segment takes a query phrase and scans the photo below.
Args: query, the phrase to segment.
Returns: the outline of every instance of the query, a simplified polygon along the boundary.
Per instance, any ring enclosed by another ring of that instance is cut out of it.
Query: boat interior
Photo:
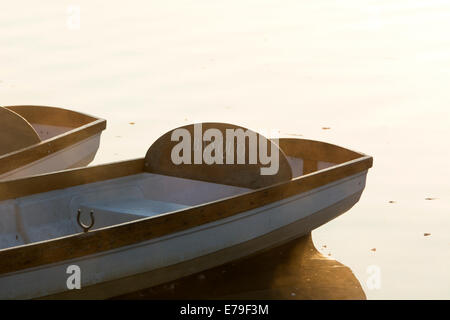
[[[12,106],[0,107],[0,156],[12,152],[22,149],[63,134],[97,120],[96,118],[73,111],[60,108],[41,106],[32,106],[22,105],[20,106]]]
[[[197,166],[193,173],[184,170],[184,177],[181,173],[169,174],[164,172],[167,168],[159,168],[155,156],[164,154],[156,142],[149,150],[145,159],[132,160],[116,164],[112,167],[108,165],[64,171],[54,174],[22,179],[10,182],[0,182],[0,191],[17,189],[20,196],[12,196],[8,199],[0,199],[0,249],[9,248],[80,233],[84,231],[77,220],[79,210],[81,222],[86,225],[91,224],[90,211],[94,212],[95,222],[91,230],[108,227],[127,222],[160,215],[253,191],[262,186],[246,183],[248,179],[244,174],[241,183],[224,181],[224,175],[219,172],[214,176],[209,173],[204,175],[204,166]],[[277,142],[288,167],[290,176],[279,181],[271,180],[266,186],[298,177],[361,157],[361,154],[333,145],[321,142],[301,139],[281,139]],[[47,192],[20,190],[20,186],[43,190],[47,188]],[[121,174],[120,170],[128,172]],[[133,165],[136,169],[130,170]]]
[[[183,209],[216,200],[248,192],[251,189],[219,184],[143,172],[134,175],[72,187],[0,202],[0,249],[47,240],[73,234],[83,232],[77,221],[78,210],[82,210],[81,221],[88,226],[90,210],[95,212],[95,224],[92,230]]]

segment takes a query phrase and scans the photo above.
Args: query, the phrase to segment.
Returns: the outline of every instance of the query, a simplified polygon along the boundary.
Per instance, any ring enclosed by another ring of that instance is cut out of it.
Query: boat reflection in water
[[[113,299],[366,299],[366,296],[359,282],[350,268],[337,261],[324,256],[315,248],[310,234],[259,254],[230,263],[168,283],[129,294],[117,297]]]

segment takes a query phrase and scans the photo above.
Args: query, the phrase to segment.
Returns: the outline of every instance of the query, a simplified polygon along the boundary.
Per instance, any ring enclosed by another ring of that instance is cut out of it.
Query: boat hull
[[[36,161],[26,164],[26,165],[0,175],[0,180],[5,180],[14,179],[41,174],[49,172],[85,166],[92,162],[100,145],[101,133],[99,133],[72,145],[69,146],[64,149],[51,154]]]
[[[71,260],[10,273],[0,276],[0,299],[57,298],[81,298],[104,299],[164,283],[220,265],[265,250],[306,234],[350,209],[358,201],[365,186],[367,170],[279,201],[226,218],[147,241]],[[70,265],[78,265],[81,271],[81,290],[68,290],[66,285],[67,279],[70,275],[65,272]]]

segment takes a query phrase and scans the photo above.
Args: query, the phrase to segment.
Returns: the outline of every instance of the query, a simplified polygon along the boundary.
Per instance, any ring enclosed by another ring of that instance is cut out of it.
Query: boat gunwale
[[[229,197],[187,208],[152,217],[148,217],[124,223],[102,228],[86,233],[80,233],[22,245],[10,248],[0,249],[0,275],[49,264],[78,258],[131,245],[222,219],[278,201],[342,179],[357,173],[365,171],[372,167],[373,157],[361,153],[357,153],[361,157],[323,169],[294,178],[290,180]],[[117,178],[142,173],[149,173],[144,171],[144,159],[136,159],[88,168],[70,169],[51,174],[47,174],[0,183],[0,193],[2,185],[15,183],[20,185],[29,181],[34,181],[38,185],[40,180],[54,177],[75,176],[79,173],[82,181],[72,186]],[[101,177],[87,177],[92,173],[100,170]],[[30,193],[42,193],[60,188],[55,187],[51,190]],[[111,172],[107,169],[121,169]],[[61,188],[71,187],[62,184]]]
[[[21,106],[2,106],[5,108],[14,112],[14,107],[31,107],[44,108],[48,110],[52,109],[69,113],[75,115],[86,117],[88,119],[92,119],[92,121],[80,126],[78,126],[68,131],[27,147],[5,154],[0,155],[0,175],[18,169],[41,159],[49,156],[66,148],[71,145],[89,138],[101,132],[106,129],[106,120],[79,112],[67,109],[57,107],[41,106]],[[19,112],[17,114],[23,117]]]

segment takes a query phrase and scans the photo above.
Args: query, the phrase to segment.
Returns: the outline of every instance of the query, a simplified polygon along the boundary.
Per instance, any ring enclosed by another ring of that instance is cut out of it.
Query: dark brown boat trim
[[[360,158],[290,180],[244,194],[216,201],[176,212],[155,217],[151,217],[93,231],[7,249],[0,250],[0,274],[3,274],[89,255],[130,245],[184,230],[200,225],[216,221],[242,212],[260,207],[322,186],[369,169],[372,165],[372,156],[361,156]],[[126,167],[133,162],[128,162],[62,172],[56,174],[39,176],[0,184],[0,195],[8,191],[8,185],[14,187],[8,198],[14,198],[13,194],[20,193],[20,186],[29,182],[28,187],[33,186],[32,193],[37,193],[45,180],[45,190],[52,190],[95,181],[104,180],[144,171],[138,168],[143,164],[142,159],[132,163],[136,166],[130,169]]]
[[[14,106],[4,106],[4,108],[8,109],[18,114],[31,123],[37,123],[45,125],[51,125],[76,128],[101,119],[79,112],[67,109],[47,106],[27,105],[16,105]],[[45,113],[45,117],[41,116]]]
[[[26,148],[0,156],[0,174],[2,174],[19,168],[48,156],[78,142],[82,141],[103,131],[106,127],[106,120],[96,118],[72,111],[58,108],[54,108],[61,114],[66,116],[61,118],[66,119],[63,123],[58,124],[65,126],[72,126],[76,128],[65,133]],[[13,107],[5,107],[21,115],[32,118],[37,116],[32,113],[39,111],[31,108],[25,109],[29,106],[15,106]],[[46,124],[57,124],[48,119]],[[42,108],[47,109],[51,107],[38,107],[38,109]],[[28,113],[24,112],[28,109]],[[70,119],[66,118],[70,116]],[[86,123],[80,126],[78,125]]]
[[[364,156],[364,154],[354,151],[332,144],[320,141],[291,138],[278,138],[278,144],[281,150],[288,156],[302,158],[304,162],[314,162],[311,166],[316,167],[313,171],[317,170],[317,161],[321,161],[340,164]]]
[[[84,184],[118,178],[143,172],[144,164],[144,159],[137,159],[135,160],[130,160],[108,164],[76,169],[69,169],[54,173],[50,173],[0,182],[0,201],[17,198],[39,193],[44,193],[58,189],[62,189]]]

